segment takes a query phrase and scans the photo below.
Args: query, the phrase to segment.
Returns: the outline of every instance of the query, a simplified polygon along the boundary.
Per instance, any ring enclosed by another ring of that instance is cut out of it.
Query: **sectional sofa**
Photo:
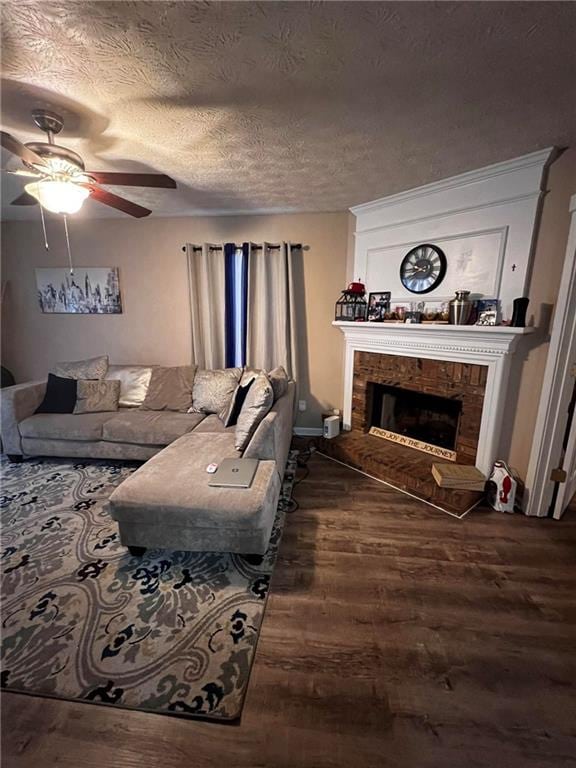
[[[45,394],[46,382],[31,382],[6,388],[1,391],[1,426],[3,451],[15,462],[34,456],[137,460],[146,462],[114,491],[109,501],[110,515],[118,521],[121,541],[134,554],[141,554],[149,547],[203,551],[237,552],[251,556],[261,556],[266,552],[290,447],[295,413],[295,382],[289,381],[286,389],[259,423],[243,452],[236,449],[236,427],[226,427],[217,414],[143,410],[138,407],[119,407],[117,411],[90,413],[35,413]],[[250,490],[209,488],[206,468],[208,464],[239,457],[260,459],[259,468]]]
[[[214,434],[226,435],[219,442],[222,454],[220,458],[235,457],[239,455],[234,446],[235,427],[226,427],[216,414],[184,413],[165,411],[143,411],[136,407],[120,407],[117,411],[80,414],[34,414],[45,395],[46,381],[36,381],[5,388],[1,392],[1,431],[3,451],[15,462],[27,456],[42,456],[117,459],[146,461],[185,434],[205,435],[208,443]],[[243,454],[244,457],[275,461],[281,474],[286,464],[292,433],[294,414],[295,382],[290,381],[286,394],[279,398],[258,426]]]

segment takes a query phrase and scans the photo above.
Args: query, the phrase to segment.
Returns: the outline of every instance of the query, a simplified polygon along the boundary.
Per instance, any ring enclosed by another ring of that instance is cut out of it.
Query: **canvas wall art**
[[[36,279],[39,305],[43,313],[114,314],[122,313],[122,307],[119,280],[119,269],[112,267],[102,267],[100,268],[76,268],[72,275],[67,268],[36,268]]]

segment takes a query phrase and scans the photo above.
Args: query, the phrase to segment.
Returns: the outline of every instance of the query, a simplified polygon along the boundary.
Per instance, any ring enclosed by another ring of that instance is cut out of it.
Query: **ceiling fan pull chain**
[[[40,212],[42,224],[44,238],[45,244],[45,249],[49,251],[49,246],[48,244],[46,227],[44,213],[42,204],[38,207],[40,208]]]
[[[66,238],[68,257],[69,262],[70,274],[73,275],[74,273],[74,268],[73,268],[71,252],[70,245],[68,227],[67,221],[67,217],[65,214],[63,215]]]

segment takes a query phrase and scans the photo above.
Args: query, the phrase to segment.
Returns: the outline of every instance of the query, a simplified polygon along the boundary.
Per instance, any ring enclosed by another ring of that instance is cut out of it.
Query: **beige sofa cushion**
[[[274,397],[274,401],[276,401],[287,393],[289,379],[285,370],[281,365],[266,373],[269,379],[273,389]]]
[[[115,412],[100,412],[98,413],[74,414],[36,414],[25,419],[19,423],[19,430],[22,438],[94,441],[102,439],[103,426],[109,419],[115,416]]]
[[[110,365],[105,380],[120,380],[120,390],[119,407],[137,407],[142,404],[146,396],[152,373],[153,368],[150,366],[134,365]]]
[[[77,398],[73,413],[78,414],[100,412],[106,411],[110,412],[118,409],[121,381],[89,380],[78,380],[77,385]]]
[[[220,418],[224,419],[226,415],[230,402],[242,374],[242,368],[230,368],[217,370],[198,370],[194,381],[192,406],[189,412],[201,412],[207,414],[218,414]]]
[[[106,422],[102,435],[104,440],[145,445],[166,445],[194,429],[205,417],[201,414],[189,414],[166,411],[145,411],[138,409],[123,409]]]
[[[235,426],[226,427],[223,421],[215,414],[212,414],[205,417],[199,425],[194,430],[194,434],[211,433],[230,433],[235,434]]]
[[[283,477],[290,449],[293,425],[295,418],[294,404],[296,393],[296,382],[290,381],[285,395],[275,402],[268,414],[262,419],[243,454],[245,458],[269,459],[275,461],[279,477]]]
[[[256,378],[251,385],[237,420],[235,435],[236,435],[235,442],[236,448],[241,451],[245,449],[261,421],[271,408],[273,404],[274,398],[272,386],[265,373],[261,372]]]
[[[153,369],[145,399],[140,407],[145,410],[161,411],[165,410],[186,413],[192,404],[192,392],[195,375],[195,366],[180,366],[170,367],[158,366]]]
[[[109,360],[107,355],[97,357],[79,361],[63,362],[57,363],[52,372],[54,375],[65,378],[99,380],[104,378],[107,372]]]

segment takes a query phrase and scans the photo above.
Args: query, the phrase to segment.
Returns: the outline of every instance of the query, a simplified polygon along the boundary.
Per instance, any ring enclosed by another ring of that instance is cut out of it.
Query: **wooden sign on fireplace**
[[[440,447],[414,438],[374,426],[369,429],[369,434],[430,454],[436,457],[452,461],[457,461],[457,455],[455,451]]]

